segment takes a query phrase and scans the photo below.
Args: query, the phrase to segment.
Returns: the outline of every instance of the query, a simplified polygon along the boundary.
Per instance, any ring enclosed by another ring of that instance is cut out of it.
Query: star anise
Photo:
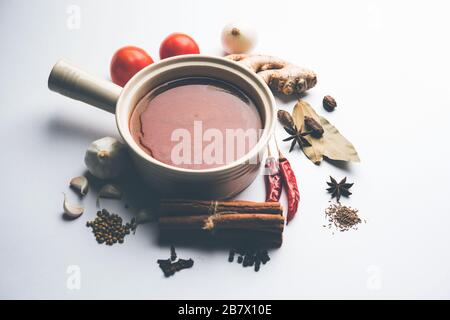
[[[332,194],[332,198],[337,198],[335,199],[339,202],[341,196],[349,197],[352,194],[349,189],[353,186],[354,183],[346,183],[346,177],[342,179],[339,183],[332,177],[330,175],[330,178],[331,182],[327,182],[328,186],[327,191]]]
[[[290,153],[294,148],[297,143],[302,150],[304,147],[311,146],[311,145],[308,140],[304,137],[308,135],[312,132],[302,132],[301,127],[299,131],[295,125],[294,126],[293,128],[289,127],[284,127],[285,131],[291,135],[287,138],[282,140],[284,141],[288,141],[292,140],[291,146],[289,150]]]

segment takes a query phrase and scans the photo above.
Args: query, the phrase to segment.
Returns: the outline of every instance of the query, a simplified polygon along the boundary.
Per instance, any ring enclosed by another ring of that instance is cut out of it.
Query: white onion
[[[245,53],[249,51],[255,46],[257,39],[256,33],[252,27],[248,24],[244,22],[240,21],[235,21],[230,23],[225,26],[222,32],[222,43],[224,51],[230,54]]]

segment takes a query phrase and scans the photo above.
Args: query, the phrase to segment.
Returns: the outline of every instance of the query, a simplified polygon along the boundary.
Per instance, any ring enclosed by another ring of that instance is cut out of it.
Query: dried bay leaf
[[[360,159],[356,150],[352,144],[343,136],[340,133],[328,120],[323,117],[318,115],[312,107],[306,101],[299,100],[294,108],[293,117],[297,128],[305,129],[304,118],[306,116],[311,117],[322,125],[324,130],[324,134],[321,138],[317,138],[310,136],[305,137],[311,145],[311,146],[303,148],[303,152],[313,163],[318,164],[322,161],[323,157],[333,160],[342,161],[360,162]]]
[[[311,117],[319,123],[321,123],[320,118],[311,106],[306,102],[299,99],[294,108],[293,113],[294,122],[298,129],[305,130],[305,125],[304,120],[305,116]],[[316,138],[309,136],[305,136],[306,140],[312,145],[310,146],[302,148],[304,153],[313,163],[318,164],[322,161],[324,153],[324,137]]]
[[[332,160],[347,161],[356,162],[360,162],[360,159],[356,150],[352,144],[343,136],[340,133],[328,120],[321,116],[320,117],[320,122],[323,127],[325,131],[324,138],[324,156]]]

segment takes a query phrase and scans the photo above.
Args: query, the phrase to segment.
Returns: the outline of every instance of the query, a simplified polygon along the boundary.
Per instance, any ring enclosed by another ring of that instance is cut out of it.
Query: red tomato
[[[153,63],[153,59],[142,49],[137,47],[131,46],[127,46],[120,49],[116,52],[112,58],[111,62],[110,67],[111,78],[114,83],[123,87],[136,73],[145,67]]]
[[[160,47],[159,53],[161,59],[163,59],[174,56],[186,54],[199,54],[200,52],[199,48],[196,42],[189,36],[185,34],[181,33],[173,33],[166,37],[163,41]]]

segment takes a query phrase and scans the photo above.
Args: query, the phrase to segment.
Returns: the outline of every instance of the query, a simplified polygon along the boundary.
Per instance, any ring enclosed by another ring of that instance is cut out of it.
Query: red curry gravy
[[[246,154],[257,142],[262,126],[262,122],[259,112],[250,98],[235,86],[218,80],[207,78],[186,78],[167,83],[151,91],[140,100],[134,110],[130,119],[130,130],[133,137],[143,150],[154,158],[164,163],[178,167],[197,170],[217,167],[234,161]],[[240,139],[242,132],[250,133],[255,131],[256,139],[250,138],[251,134]],[[227,139],[229,132],[237,134],[235,139]],[[242,143],[231,148],[233,143]]]

